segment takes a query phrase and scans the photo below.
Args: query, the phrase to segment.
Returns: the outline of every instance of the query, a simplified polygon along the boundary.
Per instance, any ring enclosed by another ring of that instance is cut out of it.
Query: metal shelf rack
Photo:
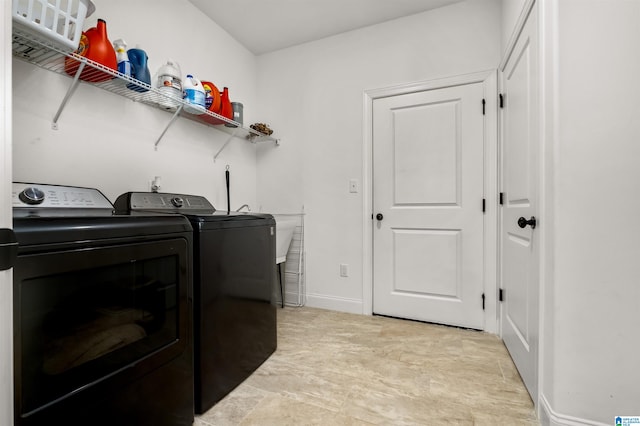
[[[72,81],[52,121],[52,128],[57,129],[59,119],[66,105],[73,95],[80,82],[91,85],[116,94],[133,101],[142,103],[173,114],[154,144],[155,150],[165,134],[179,116],[213,128],[230,136],[214,156],[214,161],[227,146],[233,138],[241,138],[253,143],[266,142],[272,142],[279,146],[279,140],[242,125],[225,117],[203,109],[201,114],[192,114],[185,111],[189,104],[184,100],[171,97],[156,88],[136,79],[118,72],[86,58],[70,53],[66,53],[52,44],[48,44],[45,40],[33,38],[29,33],[23,32],[14,27],[13,34],[12,50],[14,57],[56,73],[70,77]],[[74,66],[66,68],[74,70],[69,72],[65,69],[65,61],[74,60]],[[171,108],[164,107],[168,102]]]
[[[286,256],[283,270],[277,269],[283,282],[284,305],[292,307],[301,307],[306,305],[307,298],[306,291],[305,237],[304,220],[305,214],[303,205],[301,213],[271,213],[276,219],[276,223],[280,218],[287,219],[295,219],[297,222],[289,249]]]

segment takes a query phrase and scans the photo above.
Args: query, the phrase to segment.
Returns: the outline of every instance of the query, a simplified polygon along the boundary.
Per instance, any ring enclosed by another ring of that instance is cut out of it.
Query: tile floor
[[[465,425],[538,425],[532,403],[501,340],[496,336],[480,332],[382,317],[347,314],[305,307],[301,308],[287,308],[278,311],[278,349],[252,376],[207,412],[196,417],[195,426],[254,425]]]

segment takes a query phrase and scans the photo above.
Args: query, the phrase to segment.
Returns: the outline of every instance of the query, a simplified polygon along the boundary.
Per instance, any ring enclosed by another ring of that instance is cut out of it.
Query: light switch
[[[340,264],[340,276],[343,277],[348,277],[348,264]]]

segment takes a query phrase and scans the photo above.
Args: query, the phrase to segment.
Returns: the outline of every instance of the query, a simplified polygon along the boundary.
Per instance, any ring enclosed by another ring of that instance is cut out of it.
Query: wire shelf
[[[228,134],[232,137],[243,138],[253,143],[262,142],[274,142],[279,145],[278,140],[213,112],[203,109],[194,114],[186,111],[193,110],[193,106],[181,98],[174,97],[150,85],[129,76],[125,75],[92,60],[79,56],[74,53],[66,53],[58,48],[55,44],[50,44],[42,39],[35,39],[28,33],[22,31],[18,28],[13,28],[12,52],[15,57],[52,72],[72,78],[73,81],[53,121],[53,127],[57,129],[57,121],[66,103],[71,97],[80,81],[131,100],[135,102],[139,102],[175,114],[156,142],[156,147],[167,130],[178,116],[197,122]]]

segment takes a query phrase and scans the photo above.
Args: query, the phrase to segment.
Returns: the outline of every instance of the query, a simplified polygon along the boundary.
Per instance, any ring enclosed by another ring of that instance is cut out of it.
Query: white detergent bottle
[[[122,39],[118,39],[113,42],[113,46],[116,53],[116,59],[118,68],[118,72],[125,75],[129,77],[131,76],[131,65],[127,53],[127,47],[126,42]],[[115,82],[124,83],[124,80],[119,79]]]
[[[166,63],[159,68],[154,78],[155,86],[162,95],[158,102],[160,106],[168,110],[175,110],[180,104],[179,100],[183,98],[183,93],[182,76],[179,64],[170,59]]]
[[[183,84],[184,92],[184,100],[189,104],[183,108],[187,112],[193,114],[203,114],[205,111],[205,91],[200,81],[191,74],[187,74]]]

